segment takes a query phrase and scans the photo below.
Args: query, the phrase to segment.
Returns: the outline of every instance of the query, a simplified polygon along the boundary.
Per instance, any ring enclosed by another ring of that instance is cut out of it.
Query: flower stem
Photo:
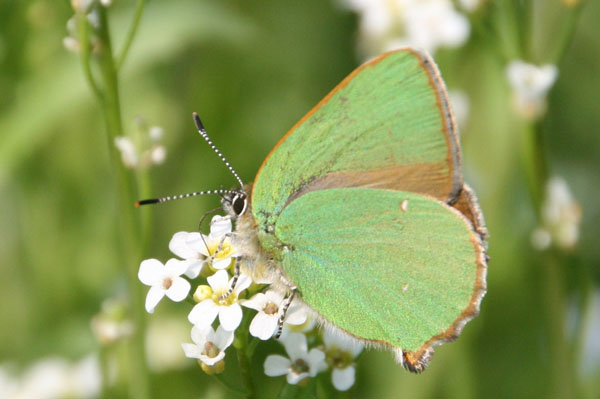
[[[140,248],[139,244],[141,236],[139,214],[135,213],[134,202],[136,197],[136,187],[133,175],[127,171],[121,163],[114,142],[115,137],[123,134],[118,83],[118,78],[113,56],[107,15],[105,7],[98,7],[99,17],[99,26],[97,30],[99,41],[99,53],[98,58],[100,73],[104,86],[104,93],[102,106],[107,128],[107,133],[108,144],[116,175],[118,198],[118,218],[117,229],[121,246],[121,258],[126,270],[127,282],[130,294],[131,314],[136,327],[131,339],[129,349],[129,397],[137,399],[143,399],[150,397],[148,372],[145,360],[144,335],[144,327],[145,321],[142,286],[137,282],[137,267],[140,256]]]
[[[141,16],[146,2],[145,0],[138,0],[135,11],[132,23],[127,34],[123,47],[119,54],[117,58],[116,65],[116,69],[120,70],[127,56],[132,43],[138,28],[141,20]]]
[[[249,350],[248,340],[249,322],[250,318],[246,316],[243,320],[243,325],[237,329],[238,333],[234,342],[234,346],[236,350],[239,364],[242,376],[242,380],[247,391],[247,398],[252,399],[256,397],[254,383],[251,372],[251,367],[250,360],[251,354]]]

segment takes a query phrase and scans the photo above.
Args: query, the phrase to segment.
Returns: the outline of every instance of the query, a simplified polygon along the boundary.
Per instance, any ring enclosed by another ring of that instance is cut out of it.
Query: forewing
[[[416,354],[428,353],[429,349],[438,343],[455,339],[466,322],[478,313],[480,302],[485,292],[486,259],[480,236],[469,221],[453,208],[428,196],[399,191],[363,188],[318,190],[308,193],[289,204],[281,214],[276,224],[275,235],[280,242],[282,267],[288,277],[298,288],[304,301],[331,323],[357,337]]]
[[[444,84],[432,59],[425,54],[410,48],[385,54],[363,65],[352,73],[287,133],[267,157],[256,177],[252,195],[253,215],[260,226],[273,225],[277,217],[288,203],[308,192],[337,187],[367,187],[409,191],[430,195],[442,201],[454,202],[462,186],[458,141]]]

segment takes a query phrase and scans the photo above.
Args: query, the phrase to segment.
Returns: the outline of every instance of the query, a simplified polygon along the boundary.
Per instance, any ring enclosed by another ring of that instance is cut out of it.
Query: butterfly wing
[[[486,260],[481,238],[466,218],[453,208],[429,196],[399,191],[364,188],[323,189],[308,193],[289,204],[280,215],[274,233],[281,249],[279,260],[287,276],[298,288],[304,301],[329,322],[356,337],[403,351],[405,366],[419,372],[425,367],[434,345],[455,339],[466,322],[476,315],[485,290]]]
[[[411,49],[405,49],[382,55],[357,69],[342,82],[286,134],[265,160],[256,177],[252,193],[252,208],[254,217],[259,226],[269,230],[288,203],[308,192],[336,187],[373,187],[424,193],[443,201],[455,202],[462,189],[458,140],[443,81],[432,59],[425,54]]]

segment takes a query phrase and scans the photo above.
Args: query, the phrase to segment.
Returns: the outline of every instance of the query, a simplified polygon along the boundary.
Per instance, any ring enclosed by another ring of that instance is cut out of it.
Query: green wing
[[[365,64],[356,70],[341,83],[322,101],[288,132],[266,159],[256,177],[252,194],[252,209],[256,222],[266,231],[275,225],[277,217],[289,202],[307,192],[336,187],[371,187],[425,193],[443,201],[453,201],[462,188],[458,141],[443,82],[435,65],[429,56],[414,50],[407,49],[385,54]]]
[[[427,353],[437,342],[455,340],[466,322],[478,313],[480,302],[485,292],[485,258],[480,236],[473,231],[471,223],[457,211],[441,202],[425,195],[389,190],[362,188],[344,188],[310,192],[290,203],[279,216],[274,233],[282,245],[279,253],[282,266],[289,279],[297,286],[305,302],[330,322],[357,337],[419,354]]]

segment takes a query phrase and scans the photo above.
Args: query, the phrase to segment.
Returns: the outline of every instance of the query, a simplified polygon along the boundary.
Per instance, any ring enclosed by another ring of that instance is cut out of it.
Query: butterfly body
[[[283,291],[297,289],[300,297],[314,312],[321,324],[373,346],[391,349],[402,364],[411,371],[420,372],[426,367],[436,345],[456,339],[466,323],[478,314],[481,300],[485,294],[487,261],[483,218],[473,191],[462,181],[459,141],[444,84],[434,62],[425,54],[410,48],[385,54],[357,69],[288,132],[264,161],[252,187],[247,189],[249,206],[238,218],[236,236],[245,258],[241,264],[255,278],[273,282]]]

